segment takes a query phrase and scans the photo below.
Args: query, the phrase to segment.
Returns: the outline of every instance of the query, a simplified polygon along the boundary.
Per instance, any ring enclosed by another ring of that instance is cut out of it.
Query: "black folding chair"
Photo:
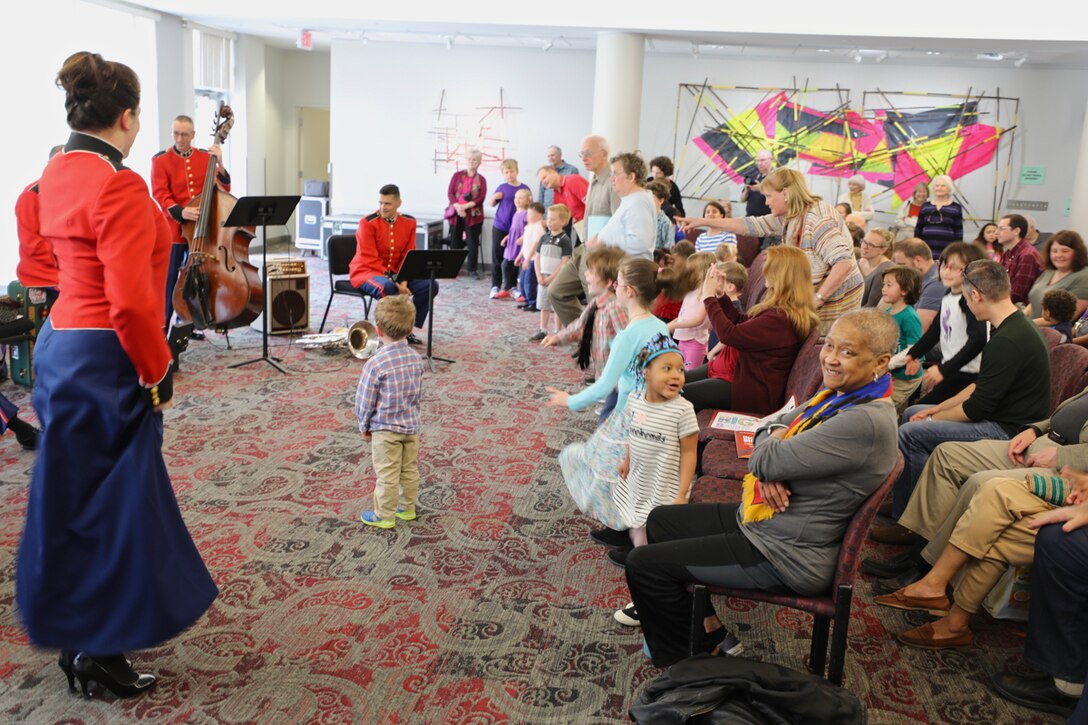
[[[349,265],[356,252],[356,240],[354,235],[341,234],[331,236],[328,241],[328,267],[330,287],[330,294],[319,332],[323,331],[333,299],[335,295],[344,295],[362,299],[364,306],[364,320],[369,317],[371,306],[375,298],[361,292],[351,284],[350,280],[346,278],[349,273]]]

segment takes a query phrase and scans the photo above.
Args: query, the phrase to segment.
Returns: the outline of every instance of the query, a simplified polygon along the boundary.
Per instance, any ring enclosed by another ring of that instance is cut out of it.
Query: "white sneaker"
[[[498,296],[499,288],[497,287],[492,287],[489,296],[490,299],[494,299]]]
[[[629,602],[626,606],[618,610],[614,614],[614,619],[621,624],[631,627],[636,627],[640,626],[640,621],[639,616],[633,602]]]

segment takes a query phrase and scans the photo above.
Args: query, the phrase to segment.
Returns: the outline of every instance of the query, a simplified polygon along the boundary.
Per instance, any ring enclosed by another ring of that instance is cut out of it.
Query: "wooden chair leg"
[[[809,670],[813,673],[823,677],[827,653],[828,636],[830,621],[826,616],[814,615],[812,638],[810,650]]]
[[[701,641],[702,635],[705,630],[703,622],[706,616],[708,594],[705,585],[695,584],[692,589],[692,608],[689,635],[689,655],[695,656],[697,642]]]
[[[830,651],[830,659],[828,671],[828,680],[836,685],[842,685],[850,613],[852,601],[852,586],[842,585],[837,592],[835,620]]]

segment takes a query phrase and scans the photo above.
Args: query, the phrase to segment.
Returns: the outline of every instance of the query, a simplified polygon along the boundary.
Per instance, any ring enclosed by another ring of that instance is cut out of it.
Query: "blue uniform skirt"
[[[113,330],[54,330],[47,321],[36,344],[33,403],[42,426],[37,459],[30,487],[26,523],[17,559],[16,602],[30,639],[35,645],[105,655],[154,646],[177,635],[204,613],[219,593],[183,521],[162,456],[163,420],[141,397],[137,373]]]

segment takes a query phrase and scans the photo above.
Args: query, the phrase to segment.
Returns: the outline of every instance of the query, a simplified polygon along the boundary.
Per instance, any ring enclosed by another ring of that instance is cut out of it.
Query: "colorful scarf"
[[[850,394],[836,395],[834,391],[827,389],[820,391],[801,408],[798,414],[786,429],[785,440],[798,435],[832,418],[840,412],[856,405],[883,398],[892,398],[892,382],[890,374],[886,374]],[[763,499],[758,485],[759,481],[752,473],[747,473],[743,481],[743,511],[742,524],[747,524],[772,518],[775,512]]]
[[[628,372],[636,377],[635,390],[640,397],[645,388],[645,369],[653,359],[667,352],[681,352],[676,342],[671,336],[661,333],[655,333],[646,343],[642,349],[632,360],[628,368]]]

